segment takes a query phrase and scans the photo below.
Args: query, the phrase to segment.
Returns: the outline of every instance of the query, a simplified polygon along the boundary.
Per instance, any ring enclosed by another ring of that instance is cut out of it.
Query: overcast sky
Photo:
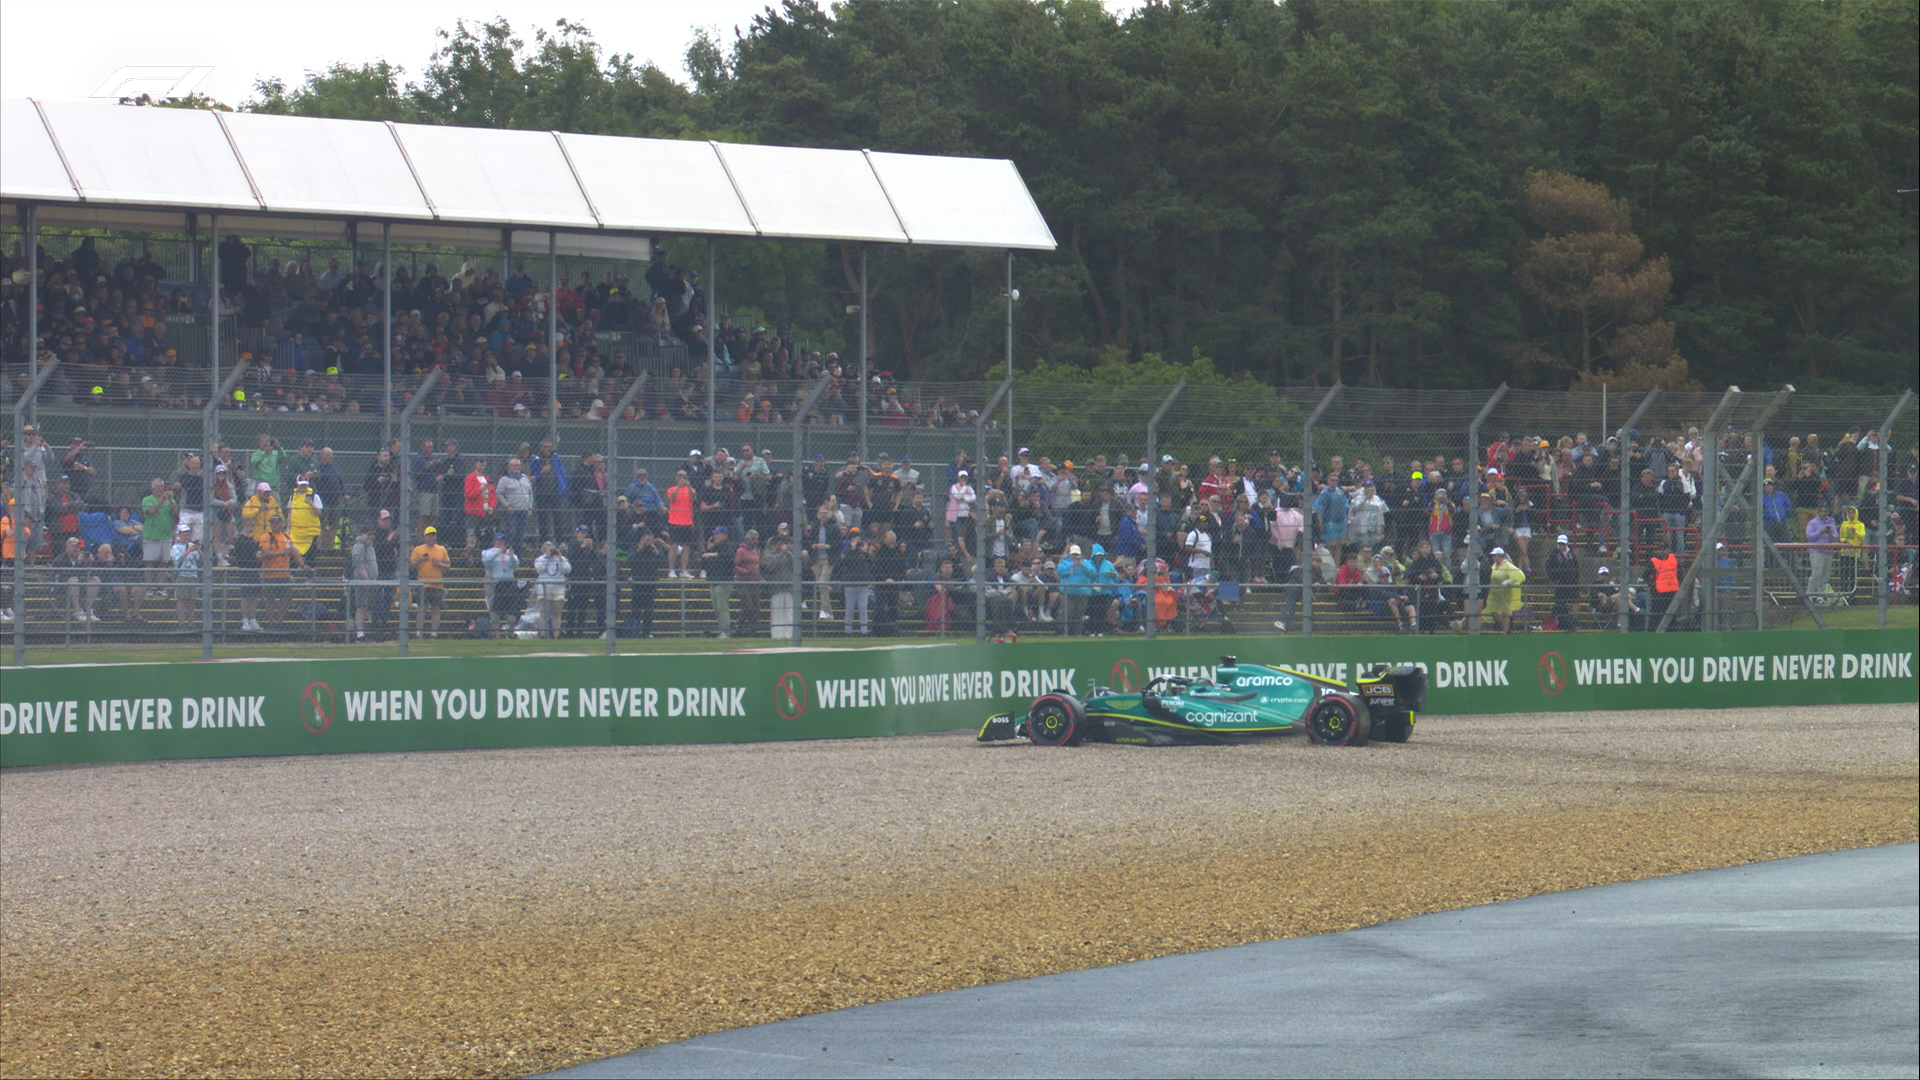
[[[0,96],[85,101],[108,83],[141,74],[140,89],[168,85],[175,72],[211,68],[193,89],[235,107],[252,97],[256,79],[277,76],[292,86],[337,60],[357,65],[383,58],[404,68],[408,81],[418,80],[439,43],[435,31],[463,18],[477,24],[502,15],[528,41],[534,28],[565,17],[588,27],[606,51],[630,53],[685,83],[684,54],[696,27],[710,28],[726,44],[771,0],[570,0],[563,4],[505,0],[456,3],[439,0],[338,0],[322,4],[215,2],[211,0],[5,0],[0,3]]]

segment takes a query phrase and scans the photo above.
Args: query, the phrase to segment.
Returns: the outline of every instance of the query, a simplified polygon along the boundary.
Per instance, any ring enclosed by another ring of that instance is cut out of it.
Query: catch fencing
[[[1745,630],[1873,604],[1910,603],[1917,427],[1910,396],[1837,397],[1778,392],[1607,394],[1195,386],[751,382],[723,374],[709,413],[704,384],[674,373],[602,378],[564,391],[558,408],[514,409],[507,387],[461,385],[461,375],[399,376],[390,401],[381,378],[305,370],[262,357],[218,369],[192,367],[9,369],[0,381],[0,406],[11,412],[7,580],[0,600],[16,649],[144,642],[200,643],[204,655],[247,655],[261,643],[390,640],[402,655],[421,634],[601,637],[726,636],[794,645],[818,637],[987,640],[1032,636]],[[719,463],[732,478],[711,501],[695,491],[691,525],[670,518],[674,478]],[[496,506],[510,458],[529,479],[530,509]],[[550,540],[568,557],[569,573],[542,580],[535,567]],[[437,574],[418,560],[428,524],[447,555]],[[488,578],[498,532],[519,565]],[[1834,508],[1831,542],[1808,532],[1823,504]],[[772,558],[781,535],[795,538],[795,558]],[[297,555],[279,556],[273,514]],[[761,559],[734,555],[750,533]],[[1681,493],[1660,488],[1672,460]]]

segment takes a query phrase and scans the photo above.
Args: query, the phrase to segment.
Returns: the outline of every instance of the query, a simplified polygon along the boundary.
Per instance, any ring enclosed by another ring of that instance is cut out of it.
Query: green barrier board
[[[1430,675],[1429,714],[1897,702],[1916,701],[1915,636],[1909,631],[1849,630],[1818,633],[1233,639],[1023,641],[1017,644],[658,655],[383,659],[11,668],[0,685],[0,766],[208,757],[500,747],[718,742],[875,736],[962,728],[1058,687],[1084,694],[1092,684],[1135,689],[1157,674],[1209,675],[1224,652],[1346,681],[1376,662],[1420,664]]]

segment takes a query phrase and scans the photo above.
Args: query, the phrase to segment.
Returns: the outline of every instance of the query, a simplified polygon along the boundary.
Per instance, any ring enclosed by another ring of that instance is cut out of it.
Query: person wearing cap
[[[1769,536],[1776,544],[1789,542],[1788,522],[1792,519],[1794,511],[1792,498],[1778,488],[1775,480],[1770,477],[1764,481],[1762,502],[1763,522]]]
[[[412,575],[418,583],[417,596],[426,619],[428,636],[437,638],[440,629],[446,590],[445,575],[451,564],[449,551],[439,542],[437,526],[429,524],[422,531],[422,542],[411,549],[409,560]]]
[[[1347,524],[1349,542],[1365,546],[1377,546],[1385,540],[1387,505],[1378,495],[1375,481],[1366,478],[1358,487],[1355,493],[1349,500]]]
[[[1835,555],[1836,547],[1841,541],[1838,522],[1833,515],[1833,507],[1830,500],[1822,500],[1814,517],[1809,521],[1804,532],[1810,570],[1808,577],[1808,593],[1822,603],[1832,591],[1830,582],[1832,565]]]
[[[483,572],[488,583],[488,615],[490,628],[504,635],[511,635],[514,620],[518,617],[521,594],[517,574],[520,564],[520,557],[509,544],[505,533],[497,531],[492,534],[493,544],[481,552]]]
[[[198,592],[202,566],[201,542],[193,535],[193,527],[183,522],[176,526],[175,535],[170,545],[169,554],[174,590],[176,621],[181,628],[189,626],[189,612],[198,610]]]
[[[1017,454],[1017,462],[1012,469],[1012,482],[1017,491],[1031,490],[1041,479],[1041,471],[1039,466],[1033,463],[1030,447],[1021,446]]]
[[[1571,632],[1576,629],[1572,616],[1572,609],[1577,600],[1581,574],[1580,560],[1566,533],[1556,535],[1554,551],[1547,558],[1547,575],[1554,592],[1553,616],[1557,629]]]
[[[945,518],[952,543],[963,559],[970,558],[973,535],[973,517],[978,497],[969,468],[956,469],[954,482],[949,486]]]
[[[567,579],[572,570],[572,565],[566,552],[552,538],[542,541],[540,554],[534,560],[535,583],[532,589],[533,610],[536,618],[535,636],[558,639],[561,635],[568,592]]]
[[[1077,636],[1081,631],[1081,623],[1085,616],[1099,576],[1098,568],[1087,560],[1080,545],[1076,543],[1068,546],[1065,558],[1059,563],[1058,572],[1063,600],[1061,634],[1065,636]]]
[[[1637,616],[1641,615],[1641,608],[1631,595],[1614,582],[1610,568],[1602,565],[1596,571],[1596,576],[1591,595],[1591,606],[1597,611],[1607,613],[1611,619],[1616,619],[1624,603],[1630,620],[1630,625],[1638,622]]]
[[[281,514],[282,508],[275,497],[271,483],[261,481],[255,485],[253,494],[246,500],[241,509],[241,517],[245,531],[257,541],[264,537],[269,529],[273,518]]]
[[[295,478],[293,489],[288,498],[286,510],[288,534],[296,551],[304,558],[310,557],[323,530],[324,502],[314,490],[310,476],[301,474]]]
[[[53,452],[35,424],[27,424],[18,454],[19,490],[15,493],[21,520],[22,550],[31,553],[38,552],[45,544],[44,522],[46,511],[49,472],[53,462]]]
[[[659,489],[651,482],[648,470],[643,466],[636,469],[633,479],[626,488],[624,493],[629,502],[634,505],[650,527],[657,529],[665,524],[664,514],[665,504]]]
[[[1484,612],[1497,618],[1502,633],[1511,633],[1515,614],[1519,612],[1524,603],[1522,588],[1526,581],[1526,576],[1508,555],[1504,546],[1494,546],[1490,553],[1492,564],[1489,574],[1489,589]]]
[[[288,534],[286,519],[280,512],[269,514],[267,529],[257,540],[260,569],[260,591],[268,600],[268,618],[278,626],[284,623],[291,595],[291,568],[309,569]],[[265,628],[255,617],[251,629],[264,632]],[[245,594],[243,590],[243,609],[245,605]]]
[[[710,598],[718,637],[725,638],[732,637],[732,618],[731,605],[734,583],[737,545],[732,537],[730,527],[723,524],[712,527],[700,554],[702,575],[709,583]]]

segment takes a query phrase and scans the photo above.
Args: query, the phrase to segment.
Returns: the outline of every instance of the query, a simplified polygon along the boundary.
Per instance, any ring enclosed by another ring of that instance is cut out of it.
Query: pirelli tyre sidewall
[[[1331,746],[1364,746],[1368,740],[1371,728],[1371,714],[1365,705],[1350,693],[1332,693],[1321,696],[1308,711],[1306,727],[1310,741],[1316,745]]]
[[[1031,743],[1044,746],[1077,746],[1084,740],[1088,728],[1084,706],[1074,697],[1063,692],[1053,692],[1036,699],[1028,712],[1027,733]]]

